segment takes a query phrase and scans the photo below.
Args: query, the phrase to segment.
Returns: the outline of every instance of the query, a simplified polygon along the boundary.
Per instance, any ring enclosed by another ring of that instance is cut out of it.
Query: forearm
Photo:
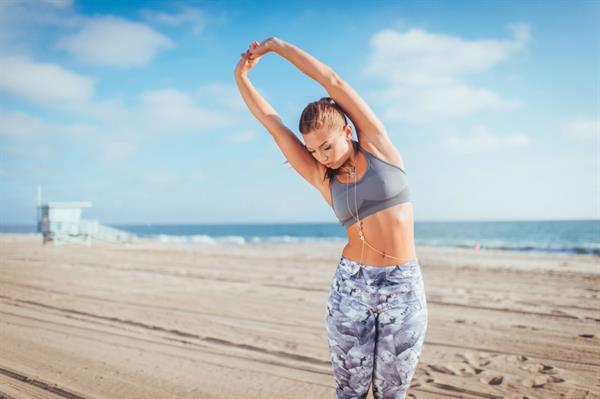
[[[273,108],[258,92],[254,87],[246,75],[242,75],[240,76],[236,76],[235,80],[242,97],[247,106],[251,112],[263,125],[268,126],[270,117],[278,116],[276,112]]]
[[[330,82],[336,77],[335,71],[330,67],[296,46],[281,39],[276,39],[272,46],[272,50],[289,61],[304,73],[321,84],[322,86],[327,87]]]

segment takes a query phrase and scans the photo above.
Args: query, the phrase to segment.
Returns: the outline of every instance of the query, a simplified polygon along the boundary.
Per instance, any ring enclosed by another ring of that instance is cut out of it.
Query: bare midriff
[[[370,266],[388,266],[402,264],[416,258],[416,250],[414,240],[414,225],[413,208],[411,202],[405,202],[385,209],[361,219],[347,228],[348,242],[344,248],[342,254],[345,258]],[[360,239],[359,228],[359,223],[362,223],[362,230],[365,238],[369,244],[365,243]],[[393,256],[393,258],[382,255],[384,254]],[[371,246],[376,247],[375,251]]]

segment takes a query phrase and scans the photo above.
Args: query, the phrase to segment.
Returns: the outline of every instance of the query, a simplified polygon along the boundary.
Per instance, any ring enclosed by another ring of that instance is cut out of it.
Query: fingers
[[[248,51],[247,51],[249,56],[251,56],[253,55],[252,51],[260,46],[260,43],[258,41],[254,41],[250,43]]]
[[[240,56],[245,58],[252,59],[253,53],[252,55],[252,50],[258,48],[260,45],[261,44],[257,41],[252,41],[249,46],[248,50],[246,52],[240,53]]]

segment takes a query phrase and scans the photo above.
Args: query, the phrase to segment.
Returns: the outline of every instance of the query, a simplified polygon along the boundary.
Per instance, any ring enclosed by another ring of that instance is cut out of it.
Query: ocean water
[[[573,253],[600,256],[600,220],[577,220],[575,221],[493,221],[471,222],[415,222],[415,240],[417,245],[433,245],[467,247],[479,246],[479,250],[496,249],[516,251],[532,251],[562,253]],[[196,244],[235,243],[242,245],[266,242],[347,241],[345,229],[338,223],[282,223],[280,224],[203,224],[145,225],[111,224],[110,226],[128,231],[142,237],[160,241]],[[19,225],[0,225],[0,232],[35,233],[35,226]]]

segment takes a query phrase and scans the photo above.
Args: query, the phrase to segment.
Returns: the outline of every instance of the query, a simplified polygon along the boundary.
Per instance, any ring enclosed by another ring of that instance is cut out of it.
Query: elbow
[[[325,83],[326,88],[339,86],[343,81],[343,80],[333,69],[329,69],[331,70],[326,74]]]

